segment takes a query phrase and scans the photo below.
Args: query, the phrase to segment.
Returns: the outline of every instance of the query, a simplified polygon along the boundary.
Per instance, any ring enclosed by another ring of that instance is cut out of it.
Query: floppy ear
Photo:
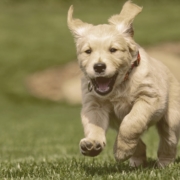
[[[134,33],[132,24],[135,17],[142,11],[142,7],[140,7],[134,4],[130,1],[127,1],[124,5],[120,13],[120,14],[112,16],[108,21],[110,24],[115,25],[116,25],[119,31],[127,36],[133,37]]]
[[[71,5],[68,11],[68,15],[67,20],[68,26],[75,38],[78,38],[84,35],[85,31],[93,25],[86,23],[85,23],[79,19],[74,19],[73,16],[73,6]]]

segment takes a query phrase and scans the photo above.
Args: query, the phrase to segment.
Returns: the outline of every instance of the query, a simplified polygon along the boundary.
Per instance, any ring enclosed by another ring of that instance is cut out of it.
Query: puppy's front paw
[[[122,141],[119,140],[118,142],[117,140],[114,146],[114,156],[117,161],[120,161],[118,162],[124,161],[130,158],[134,153],[136,149],[137,145],[137,143],[133,142],[134,143],[130,143]]]
[[[116,161],[121,162],[122,162],[128,159],[133,155],[134,151],[135,150],[130,150],[130,149],[125,151],[120,149],[117,149],[115,153],[114,154]]]
[[[105,145],[105,142],[101,143],[95,140],[87,139],[89,138],[85,138],[81,140],[80,143],[80,150],[83,155],[87,156],[91,156],[93,157],[98,155],[103,149]]]
[[[135,168],[140,166],[145,167],[146,167],[147,164],[146,157],[144,156],[140,157],[131,157],[130,160],[130,166]]]

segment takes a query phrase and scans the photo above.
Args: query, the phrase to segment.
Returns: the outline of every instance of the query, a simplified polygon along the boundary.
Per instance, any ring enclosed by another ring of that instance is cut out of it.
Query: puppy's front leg
[[[109,124],[109,119],[108,114],[104,108],[96,107],[89,107],[87,108],[83,108],[81,114],[82,122],[84,129],[85,138],[83,138],[80,142],[80,150],[83,155],[90,156],[97,156],[104,148],[106,144],[106,139],[105,135]]]
[[[159,116],[160,109],[158,112],[158,100],[155,98],[144,98],[139,100],[134,104],[132,109],[128,115],[124,118],[119,128],[119,130],[114,147],[114,154],[117,161],[122,161],[126,160],[131,157],[134,153],[136,149],[138,143],[142,134],[148,127],[149,123],[153,120],[157,119],[156,115],[157,116]]]

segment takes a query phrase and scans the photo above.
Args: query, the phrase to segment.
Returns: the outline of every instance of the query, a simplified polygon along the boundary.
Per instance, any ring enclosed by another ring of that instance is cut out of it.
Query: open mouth
[[[97,93],[101,95],[105,95],[112,91],[114,84],[118,74],[116,73],[115,75],[109,78],[105,77],[98,77],[96,78],[91,80],[94,87],[94,89]]]

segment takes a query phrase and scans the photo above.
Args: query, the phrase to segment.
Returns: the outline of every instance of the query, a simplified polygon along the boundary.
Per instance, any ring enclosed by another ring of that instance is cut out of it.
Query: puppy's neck
[[[126,74],[124,78],[124,81],[123,82],[129,79],[129,76],[135,66],[136,67],[139,65],[141,57],[140,59],[140,55],[139,50],[137,54],[137,59],[133,62],[130,68]]]

